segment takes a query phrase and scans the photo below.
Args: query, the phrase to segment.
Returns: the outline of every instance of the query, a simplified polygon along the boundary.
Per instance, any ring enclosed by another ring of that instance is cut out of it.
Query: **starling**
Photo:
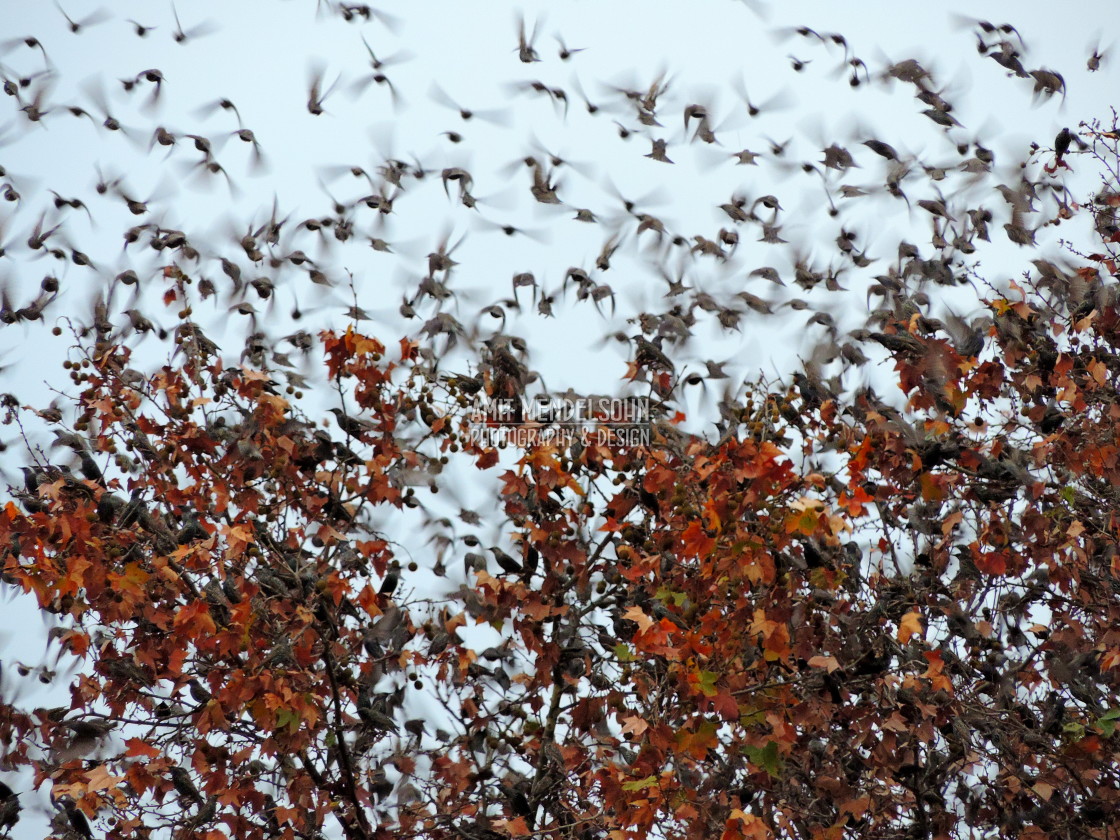
[[[21,806],[16,793],[4,783],[0,781],[0,831],[4,831],[13,827],[18,823]]]
[[[394,560],[389,566],[387,570],[386,575],[377,593],[388,597],[392,595],[396,588],[399,582],[400,563]]]
[[[1064,127],[1059,133],[1055,139],[1054,144],[1055,157],[1057,163],[1061,163],[1064,155],[1068,152],[1070,146],[1073,141],[1074,136],[1068,127]]]
[[[349,416],[340,409],[333,408],[329,410],[335,415],[339,428],[348,436],[360,439],[364,433],[375,431],[373,424],[366,420]]]
[[[522,565],[512,557],[497,547],[492,547],[490,550],[494,555],[501,569],[508,574],[515,575],[520,575],[524,571]]]
[[[73,802],[66,800],[58,805],[63,810],[73,830],[80,836],[88,840],[92,840],[92,831],[88,820],[86,816]]]

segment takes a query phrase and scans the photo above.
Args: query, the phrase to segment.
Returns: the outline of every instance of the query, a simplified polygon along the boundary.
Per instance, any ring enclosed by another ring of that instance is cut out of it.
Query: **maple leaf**
[[[915,635],[922,635],[923,629],[920,614],[916,611],[909,611],[902,616],[897,633],[897,638],[900,643],[905,644]]]
[[[150,759],[158,757],[161,754],[159,749],[138,738],[131,738],[126,740],[126,755],[134,757],[144,757]]]
[[[638,624],[639,631],[644,633],[654,625],[654,620],[644,613],[640,607],[636,606],[630,606],[623,615],[623,617]]]
[[[809,665],[815,667],[825,668],[828,673],[833,673],[841,667],[837,659],[830,655],[815,655],[808,660]]]
[[[87,773],[86,780],[86,790],[90,793],[111,788],[115,788],[125,777],[110,774],[107,765],[101,764],[96,767],[91,771]]]

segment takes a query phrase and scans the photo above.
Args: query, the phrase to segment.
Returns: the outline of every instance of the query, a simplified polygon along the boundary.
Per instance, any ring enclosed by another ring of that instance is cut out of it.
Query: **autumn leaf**
[[[897,633],[897,638],[900,643],[904,644],[908,643],[913,636],[923,634],[923,629],[920,614],[915,611],[910,611],[902,616]]]
[[[126,747],[126,755],[134,757],[157,758],[160,754],[160,750],[152,746],[143,740],[138,738],[131,738],[125,741]]]
[[[752,763],[762,769],[773,778],[779,777],[781,770],[781,762],[777,742],[770,740],[762,748],[751,745],[743,745],[742,751]]]
[[[87,792],[94,792],[116,787],[125,777],[110,774],[107,765],[100,764],[87,774]]]
[[[1049,801],[1052,796],[1054,791],[1054,787],[1047,783],[1039,781],[1032,785],[1032,790],[1044,801]]]
[[[654,623],[653,619],[644,613],[640,607],[634,606],[627,609],[623,616],[627,619],[633,621],[638,624],[639,632],[646,632]]]
[[[825,668],[828,673],[832,673],[841,667],[836,658],[830,655],[815,655],[808,660],[809,665],[815,667]]]
[[[658,786],[658,777],[651,775],[642,779],[626,782],[621,785],[622,789],[629,792],[639,791]]]

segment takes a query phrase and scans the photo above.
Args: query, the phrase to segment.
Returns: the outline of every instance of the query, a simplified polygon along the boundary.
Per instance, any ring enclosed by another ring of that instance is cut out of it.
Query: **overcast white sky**
[[[355,240],[320,246],[309,232],[285,245],[311,253],[336,284],[333,292],[288,269],[278,280],[275,307],[249,297],[261,311],[260,325],[276,340],[295,329],[289,313],[298,304],[304,329],[345,325],[346,271],[354,273],[358,303],[374,317],[362,327],[389,342],[420,325],[396,316],[403,295],[412,295],[440,239],[462,240],[449,284],[458,293],[457,316],[469,330],[482,307],[510,296],[512,274],[531,270],[546,292],[557,292],[556,318],[539,317],[522,289],[523,313],[511,313],[506,331],[530,338],[531,362],[552,389],[610,393],[626,370],[627,346],[598,340],[612,331],[637,332],[628,317],[669,307],[657,264],[723,301],[742,289],[779,301],[789,293],[747,273],[771,265],[788,278],[796,255],[821,268],[841,262],[833,241],[843,224],[879,263],[843,277],[849,292],[805,295],[814,309],[829,312],[845,330],[863,324],[866,285],[894,259],[899,237],[929,243],[929,216],[881,193],[885,162],[859,143],[874,136],[929,165],[957,165],[956,143],[978,140],[996,152],[996,166],[1012,184],[1031,141],[1049,146],[1060,127],[1107,115],[1117,89],[1117,58],[1109,55],[1095,75],[1085,71],[1098,32],[1116,32],[1120,8],[1115,2],[1084,3],[1074,9],[1050,2],[937,4],[801,2],[747,5],[729,0],[525,3],[404,2],[383,5],[390,18],[359,26],[317,11],[311,0],[179,3],[184,29],[212,20],[216,30],[176,44],[171,4],[113,0],[110,18],[72,34],[53,3],[0,0],[3,38],[38,37],[52,70],[23,91],[25,103],[41,89],[46,117],[32,125],[12,97],[0,97],[0,164],[22,201],[0,203],[0,280],[17,306],[27,304],[45,273],[58,274],[64,291],[46,315],[84,318],[93,294],[125,267],[140,273],[146,290],[134,305],[162,325],[175,321],[157,302],[162,289],[151,276],[167,259],[139,245],[122,254],[122,230],[142,220],[128,214],[119,198],[96,196],[97,166],[135,200],[148,201],[161,225],[185,230],[205,257],[190,273],[213,278],[223,291],[206,316],[223,347],[236,359],[246,324],[234,315],[217,256],[237,257],[236,238],[268,219],[274,195],[292,233],[303,219],[329,215],[332,200],[351,202],[370,193],[370,184],[337,170],[358,164],[371,172],[389,156],[436,170],[422,185],[410,180],[387,221],[363,206],[354,211]],[[592,270],[599,250],[625,216],[616,190],[684,236],[713,237],[731,222],[717,207],[734,195],[779,197],[786,245],[759,244],[757,228],[741,228],[742,242],[729,261],[690,257],[681,249],[657,250],[651,233],[635,239],[633,220],[620,229],[620,247],[610,271],[597,276],[618,294],[614,318],[557,293],[569,266]],[[797,354],[809,354],[821,328],[804,326],[809,314],[783,308],[774,318],[745,314],[740,333],[700,324],[696,341],[669,354],[694,370],[706,359],[728,360],[733,377],[788,371]],[[0,326],[3,388],[38,406],[51,398],[44,381],[61,386],[63,342],[50,343],[39,327]],[[951,7],[1001,24],[1009,12],[1028,49],[1024,65],[1059,70],[1068,84],[1067,96],[1033,103],[1031,86],[978,54],[969,22],[948,12]],[[42,213],[56,217],[47,189],[86,201],[93,216],[69,210],[60,238],[92,257],[96,271],[33,254],[24,243]],[[946,133],[925,117],[909,86],[877,81],[884,65],[915,57],[929,70],[962,126]],[[863,200],[836,199],[842,215],[831,219],[820,176],[798,170],[833,142],[850,149],[860,167],[830,181],[880,190]],[[1000,234],[1006,208],[987,182],[972,189],[967,206],[988,205],[996,215],[994,245],[975,254],[994,281],[1022,272],[1024,255]],[[40,660],[25,631],[40,624],[31,602],[5,593],[0,608],[0,659]],[[574,163],[557,169],[561,207],[534,202],[524,158],[543,149]],[[661,71],[672,81],[657,110],[662,127],[641,127],[619,88],[646,88]],[[43,55],[17,41],[0,49],[0,71],[17,78],[44,69]],[[438,171],[454,165],[472,172],[477,211],[445,197]],[[708,106],[720,145],[688,141],[681,110],[692,102]],[[223,109],[197,110],[225,96],[260,143],[267,165],[253,172],[247,145],[231,135],[238,121]],[[233,182],[201,176],[188,133],[208,137]],[[130,134],[126,138],[64,111],[71,104],[97,114],[96,89]],[[307,111],[309,79],[313,66],[323,67],[325,86],[342,76],[317,117]],[[156,107],[143,107],[152,85],[142,81],[130,95],[120,82],[153,67],[167,79]],[[362,35],[379,58],[403,57],[383,67],[397,94],[374,82],[360,92],[354,85],[372,73]],[[517,16],[536,32],[537,64],[517,60]],[[845,35],[851,52],[791,33],[798,25]],[[431,97],[433,83],[480,115],[468,123]],[[140,364],[165,362],[172,346],[149,336],[141,345]],[[875,84],[849,87],[852,55],[865,61]],[[157,124],[181,136],[171,153],[149,141]],[[905,183],[910,201],[938,196],[923,176]],[[651,136],[666,139],[673,166],[647,158]],[[33,706],[63,702],[61,686],[20,698]],[[569,107],[531,90],[533,80],[566,91]],[[735,166],[730,154],[745,148],[761,154],[758,166]],[[758,104],[780,106],[750,119],[736,87]],[[378,253],[361,244],[370,235],[389,241],[397,253]],[[70,1],[65,11],[79,21],[97,5]],[[1091,166],[1073,159],[1072,183],[1084,184]],[[491,223],[516,225],[534,236],[509,238]],[[602,224],[573,221],[575,208],[592,209]],[[696,428],[710,427],[710,403],[695,410]],[[128,296],[118,288],[113,317],[122,322]],[[579,87],[603,110],[591,117],[578,96]],[[960,176],[942,183],[947,193],[967,190]],[[578,54],[559,60],[557,34]],[[769,153],[770,144],[792,141],[780,160]],[[155,28],[141,39],[126,18]],[[622,141],[615,119],[636,132]],[[790,55],[807,63],[801,73],[792,72]],[[247,277],[260,273],[240,256]],[[8,668],[2,690],[15,688]],[[483,337],[497,324],[482,320]]]

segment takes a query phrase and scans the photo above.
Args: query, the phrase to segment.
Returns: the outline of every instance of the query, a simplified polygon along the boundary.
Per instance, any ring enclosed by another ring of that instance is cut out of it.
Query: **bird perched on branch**
[[[1056,163],[1061,164],[1063,161],[1063,156],[1067,153],[1074,138],[1074,136],[1068,127],[1064,127],[1057,136],[1054,143],[1054,147]]]
[[[496,546],[489,549],[493,553],[498,564],[506,574],[515,575],[521,575],[524,569],[521,563],[511,556]]]
[[[346,434],[351,437],[361,439],[364,434],[373,432],[377,429],[370,421],[360,418],[356,418],[348,415],[338,408],[332,408],[328,410],[335,415],[339,428]]]

